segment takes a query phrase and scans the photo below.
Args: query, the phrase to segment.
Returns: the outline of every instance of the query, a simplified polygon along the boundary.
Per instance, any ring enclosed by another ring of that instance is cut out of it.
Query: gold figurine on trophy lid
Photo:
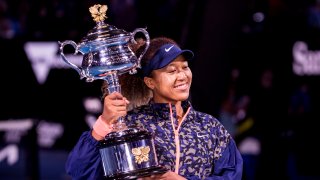
[[[107,17],[106,13],[108,9],[107,5],[95,4],[88,9],[95,23],[95,26],[87,32],[86,36],[82,37],[79,43],[77,43],[71,40],[67,40],[63,42],[59,42],[60,46],[60,53],[63,60],[79,73],[81,78],[86,78],[86,81],[91,82],[98,79],[106,80],[108,74],[116,72],[116,75],[120,75],[128,72],[132,74],[136,72],[136,68],[140,68],[140,60],[148,48],[150,40],[149,35],[145,28],[137,28],[132,32],[128,32],[123,29],[119,29],[113,25],[104,22]],[[75,50],[75,54],[81,53],[83,56],[83,60],[80,67],[70,62],[64,54],[62,49],[67,45],[72,45]],[[141,33],[145,36],[146,42],[146,46],[142,53],[138,56],[130,49],[130,43],[136,43],[136,33]]]
[[[94,21],[98,23],[101,22],[102,22],[107,18],[106,13],[106,12],[108,9],[107,5],[104,5],[96,4],[94,5],[89,8],[89,12],[91,13],[91,17],[92,16]]]

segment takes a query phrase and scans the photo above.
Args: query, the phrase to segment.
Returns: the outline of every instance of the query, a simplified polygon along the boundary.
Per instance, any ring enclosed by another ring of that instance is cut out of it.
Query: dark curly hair
[[[137,74],[133,74],[126,73],[119,76],[119,80],[121,87],[121,92],[130,102],[128,109],[129,110],[142,105],[147,104],[152,97],[152,93],[150,89],[146,86],[141,75],[141,69],[136,69],[138,70]],[[158,37],[150,40],[149,47],[146,52],[143,56],[141,60],[141,65],[142,67],[148,64],[149,62],[160,48],[162,46],[166,44],[173,44],[178,45],[175,40],[165,37]],[[132,51],[138,56],[142,53],[146,46],[145,39],[139,39],[136,44],[130,44],[129,46]],[[107,88],[107,84],[105,81],[102,86],[103,98],[108,94]]]

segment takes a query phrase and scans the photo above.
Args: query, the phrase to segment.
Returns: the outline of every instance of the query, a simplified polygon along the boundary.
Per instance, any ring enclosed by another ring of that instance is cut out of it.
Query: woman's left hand
[[[187,179],[171,171],[169,171],[163,174],[159,174],[153,175],[149,177],[140,178],[137,180],[185,180]]]

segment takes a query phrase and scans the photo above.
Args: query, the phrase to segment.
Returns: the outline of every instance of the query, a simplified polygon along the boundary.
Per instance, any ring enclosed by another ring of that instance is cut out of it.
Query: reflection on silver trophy
[[[81,79],[85,77],[87,82],[91,82],[98,79],[105,80],[108,85],[108,93],[116,92],[121,92],[121,88],[119,82],[119,76],[125,73],[135,74],[137,68],[140,68],[140,61],[147,50],[149,46],[150,40],[148,32],[143,28],[137,28],[131,33],[108,24],[104,22],[106,18],[107,5],[97,4],[89,8],[91,15],[96,23],[96,25],[78,44],[71,40],[67,40],[63,42],[59,42],[60,48],[60,53],[62,60],[79,73]],[[113,131],[106,136],[100,143],[100,153],[106,179],[134,179],[140,177],[149,176],[153,174],[165,172],[165,169],[158,164],[157,158],[154,146],[153,134],[143,129],[136,127],[128,127],[121,116],[113,126]],[[146,47],[138,58],[130,48],[128,43],[136,43],[135,37],[137,33],[143,33],[146,40]],[[63,50],[66,45],[71,45],[75,50],[74,55],[82,53],[83,59],[80,67],[70,62],[66,57]]]

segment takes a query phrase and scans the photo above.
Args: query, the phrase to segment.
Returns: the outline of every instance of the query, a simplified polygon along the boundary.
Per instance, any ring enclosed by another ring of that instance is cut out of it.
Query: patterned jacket
[[[242,158],[233,139],[224,127],[217,119],[210,115],[194,110],[189,102],[188,101],[181,103],[186,113],[179,126],[177,121],[175,107],[170,104],[162,104],[150,102],[149,104],[135,109],[129,112],[125,118],[127,125],[141,126],[155,135],[155,145],[159,163],[169,169],[188,179],[207,179],[240,180],[242,177]],[[103,171],[101,165],[101,159],[97,148],[98,142],[93,139],[89,132],[84,132],[74,148],[69,155],[66,165],[67,173],[75,179],[103,179]]]

